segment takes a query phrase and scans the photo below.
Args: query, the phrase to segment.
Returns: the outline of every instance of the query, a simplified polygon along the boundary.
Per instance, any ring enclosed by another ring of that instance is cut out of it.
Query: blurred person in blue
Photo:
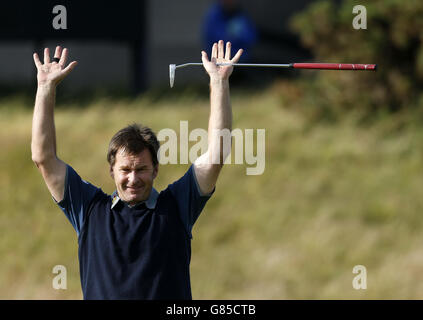
[[[253,22],[241,7],[238,0],[218,0],[213,3],[206,14],[203,29],[203,35],[204,45],[206,48],[210,48],[221,39],[232,43],[233,52],[237,52],[240,48],[244,49],[244,53],[240,60],[241,63],[250,60],[249,52],[257,40],[257,33],[256,28]]]

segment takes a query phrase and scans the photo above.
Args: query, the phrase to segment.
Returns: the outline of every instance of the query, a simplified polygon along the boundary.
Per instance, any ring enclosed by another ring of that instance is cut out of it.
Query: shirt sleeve
[[[192,164],[184,176],[169,186],[169,188],[172,194],[177,201],[180,215],[181,215],[181,219],[191,239],[192,237],[192,227],[199,216],[205,205],[215,190],[208,194],[202,194],[196,179],[193,165]]]
[[[65,183],[64,198],[58,203],[53,197],[53,199],[65,214],[68,219],[74,228],[78,236],[81,232],[88,208],[95,195],[100,189],[81,178],[71,166],[67,165]]]

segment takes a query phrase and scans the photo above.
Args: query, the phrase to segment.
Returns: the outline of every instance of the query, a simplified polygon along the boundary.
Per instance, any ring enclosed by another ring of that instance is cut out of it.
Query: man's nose
[[[128,176],[128,180],[131,182],[133,182],[137,180],[137,175],[135,170],[133,171],[131,171]]]

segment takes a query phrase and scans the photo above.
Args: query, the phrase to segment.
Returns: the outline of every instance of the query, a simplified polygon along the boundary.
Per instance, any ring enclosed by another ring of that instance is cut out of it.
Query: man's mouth
[[[133,192],[136,191],[138,191],[142,189],[142,187],[127,187],[126,189]]]

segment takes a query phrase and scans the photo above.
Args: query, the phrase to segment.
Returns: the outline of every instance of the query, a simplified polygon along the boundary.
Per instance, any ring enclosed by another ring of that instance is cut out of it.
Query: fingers
[[[243,52],[243,49],[239,49],[238,51],[231,61],[233,63],[237,63],[239,60]]]
[[[33,56],[34,62],[37,68],[39,68],[43,65],[42,64],[37,53],[34,53]]]
[[[219,40],[218,45],[218,54],[217,58],[222,59],[224,58],[224,44],[223,40]]]
[[[61,65],[63,67],[66,63],[68,56],[68,50],[66,47],[61,54],[62,55],[58,57],[60,58],[59,65]]]
[[[59,46],[57,46],[55,50],[54,57],[55,58],[56,58],[60,59],[62,54],[62,48]]]
[[[217,59],[217,51],[218,53],[217,48],[217,43],[214,43],[212,47],[212,53],[211,58]]]
[[[49,48],[45,48],[44,51],[44,64],[49,63],[50,63],[50,53]]]
[[[231,58],[231,43],[228,41],[226,44],[226,48],[225,48],[223,40],[219,40],[218,43],[214,43],[212,47],[212,53],[211,57],[213,62],[213,59],[221,59],[230,60]]]
[[[231,44],[232,43],[228,42],[226,44],[225,58],[226,60],[230,60],[231,58]]]
[[[62,46],[57,46],[55,49],[54,58],[60,59],[58,63],[60,65],[63,67],[66,63],[68,56],[69,53],[67,47],[62,50]],[[51,62],[50,57],[50,53],[49,48],[45,48],[44,51],[44,64],[50,63]],[[42,64],[37,53],[34,53],[33,56],[34,61],[36,66],[38,67],[42,66]],[[54,60],[53,63],[55,62]]]

